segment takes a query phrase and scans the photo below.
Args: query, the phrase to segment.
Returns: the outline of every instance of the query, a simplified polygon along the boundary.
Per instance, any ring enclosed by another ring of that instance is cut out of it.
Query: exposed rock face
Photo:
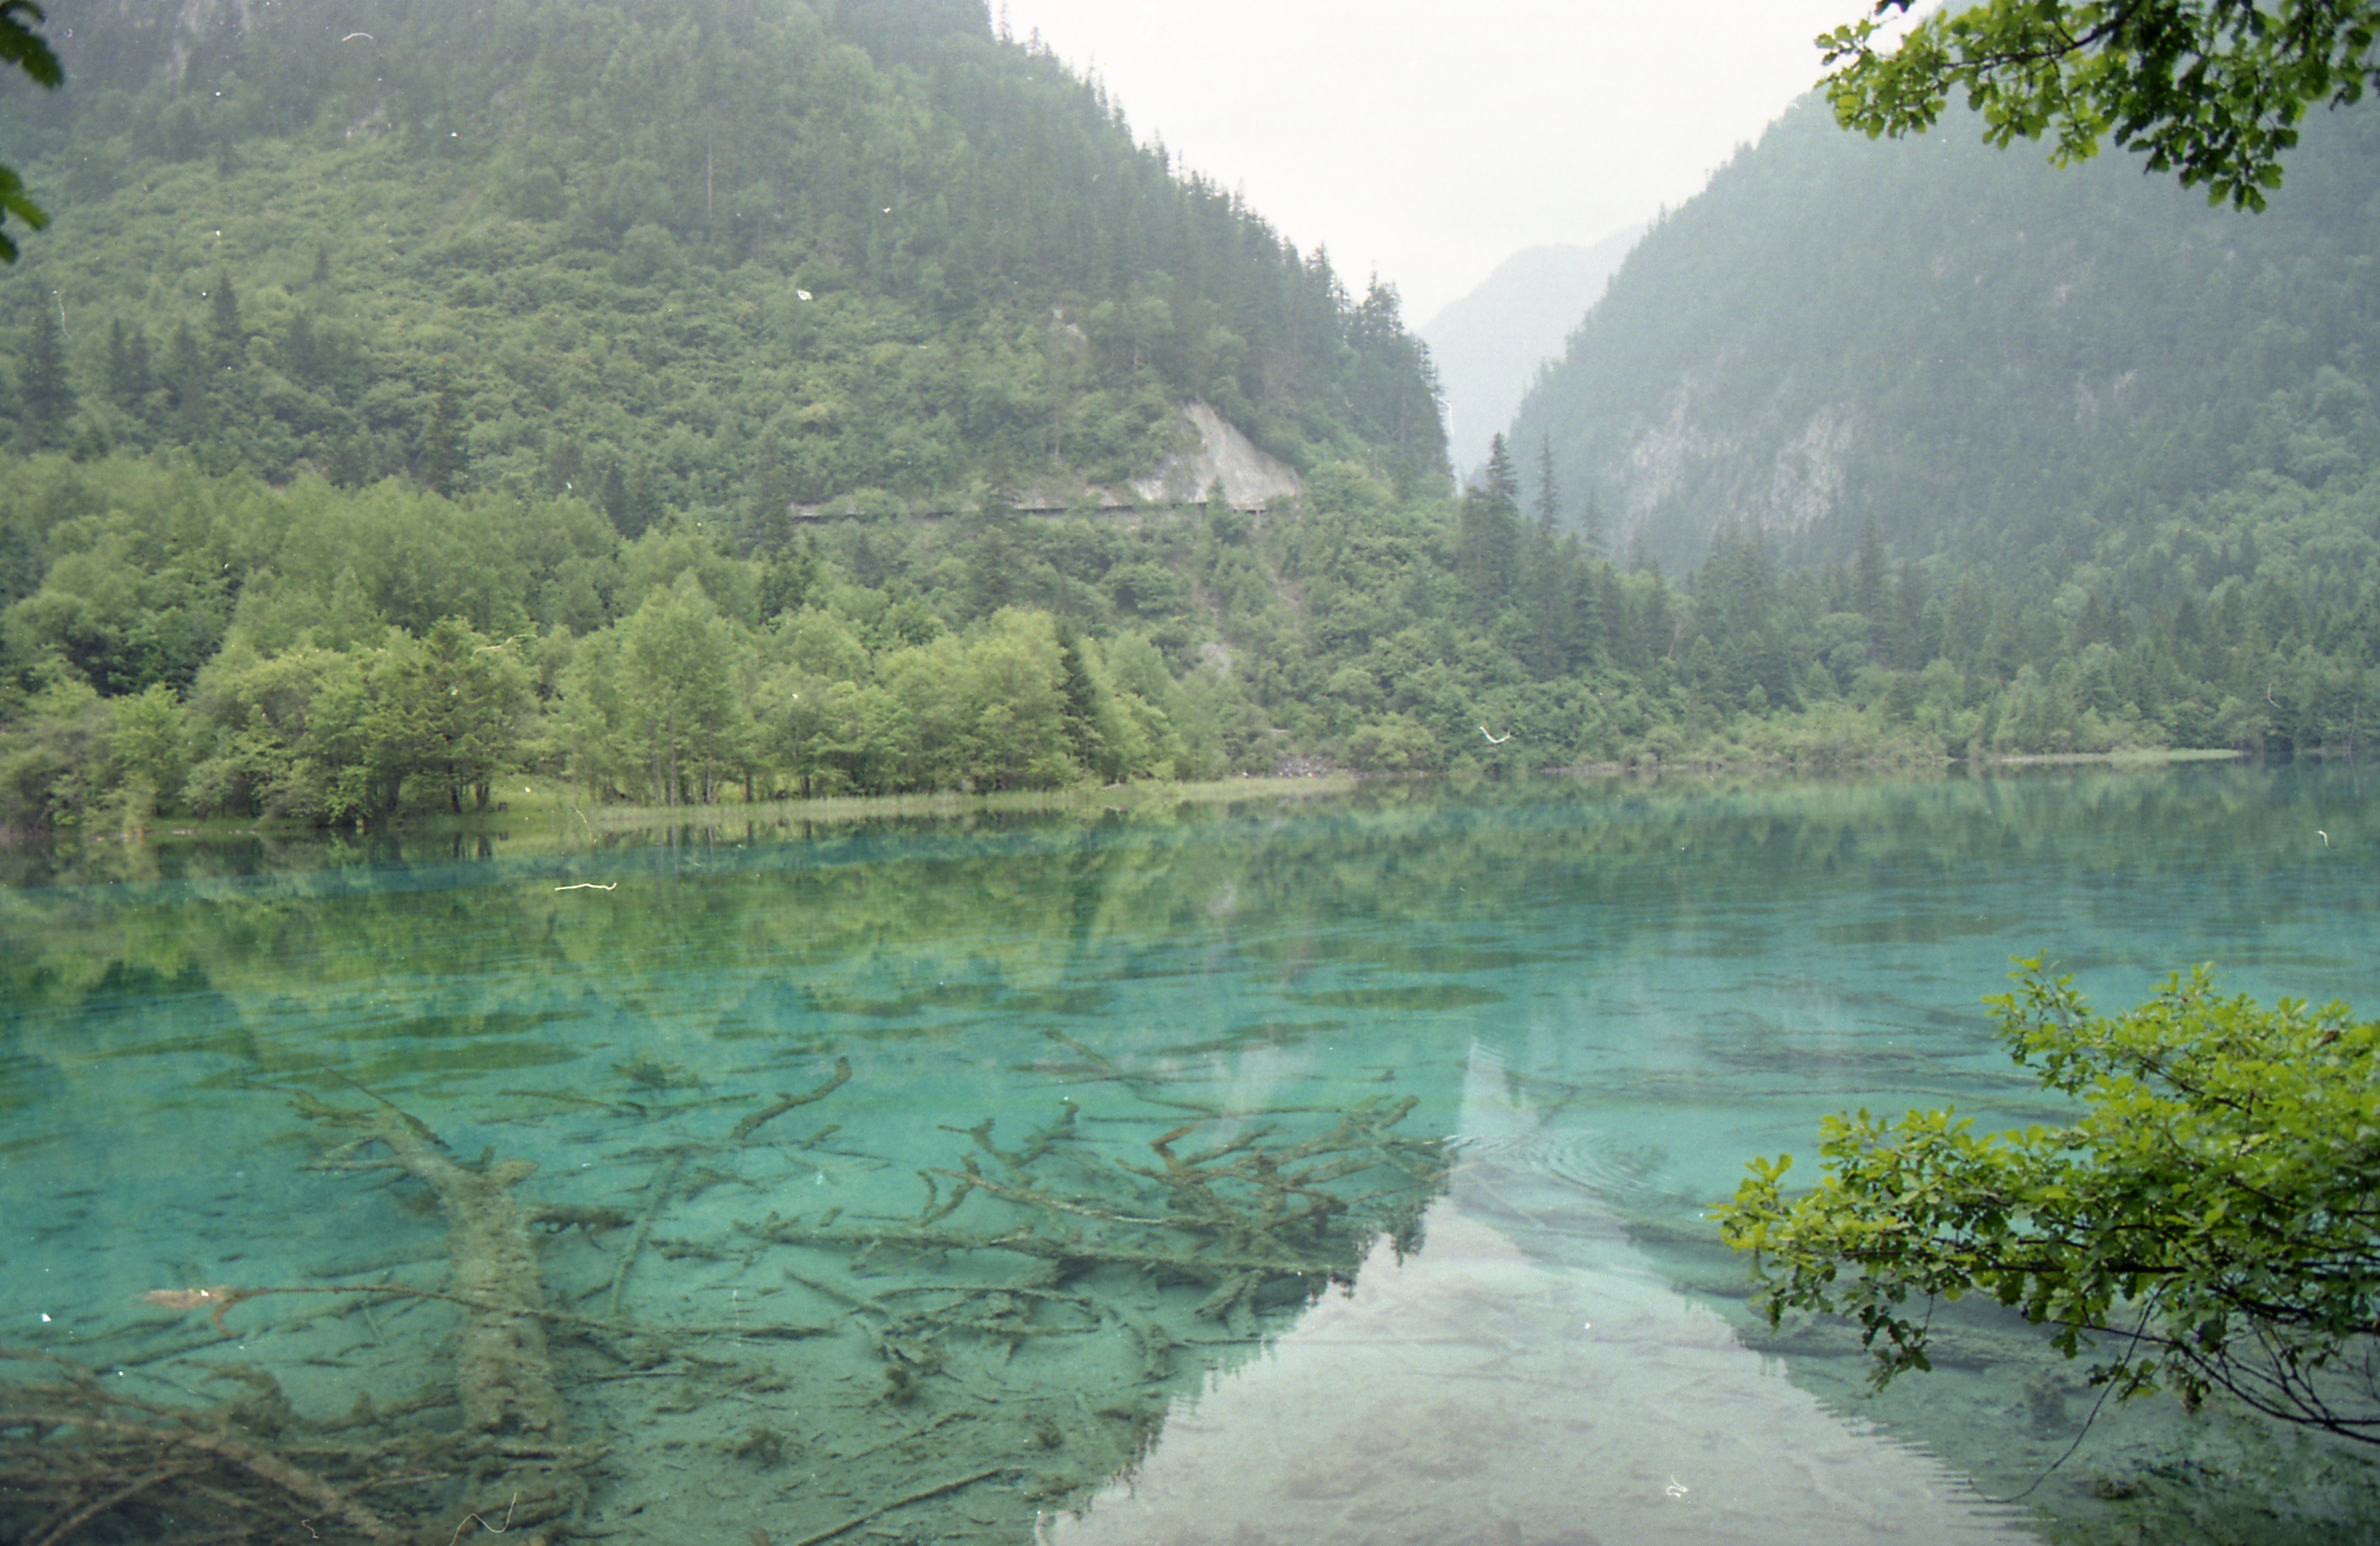
[[[1305,494],[1305,485],[1294,470],[1254,445],[1242,432],[1202,402],[1186,405],[1183,416],[1198,438],[1196,447],[1168,457],[1151,476],[1135,481],[1132,487],[1142,499],[1154,502],[1181,503],[1203,501],[1219,482],[1225,501],[1238,510],[1257,510],[1277,500],[1293,499]]]
[[[1049,514],[1073,511],[1128,512],[1139,505],[1202,504],[1219,484],[1226,503],[1244,513],[1261,512],[1275,502],[1297,499],[1306,492],[1303,479],[1293,468],[1258,448],[1237,428],[1203,402],[1191,402],[1181,410],[1179,450],[1165,457],[1154,471],[1124,487],[1088,484],[1068,475],[1050,477],[1015,490],[1014,508],[1021,513]],[[789,513],[795,521],[817,521],[861,515],[865,507],[852,495],[823,503],[791,505]],[[975,509],[972,503],[898,505],[912,516],[936,520]]]

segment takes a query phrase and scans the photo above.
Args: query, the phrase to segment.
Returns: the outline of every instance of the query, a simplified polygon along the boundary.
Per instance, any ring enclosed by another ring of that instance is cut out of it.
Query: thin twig
[[[950,1481],[916,1492],[855,1516],[838,1525],[793,1542],[790,1546],[817,1546],[895,1510],[949,1493],[1006,1472],[1013,1467],[1003,1466],[992,1467]]]
[[[475,1512],[467,1516],[456,1527],[454,1537],[450,1539],[450,1546],[455,1546],[464,1529],[470,1522],[478,1521],[488,1533],[507,1533],[519,1494],[516,1491],[507,1508],[504,1526],[501,1527],[490,1526],[479,1513]]]

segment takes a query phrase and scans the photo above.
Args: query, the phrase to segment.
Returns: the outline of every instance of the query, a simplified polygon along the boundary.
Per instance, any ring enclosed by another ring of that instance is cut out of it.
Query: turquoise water
[[[284,1436],[371,1400],[376,1443],[454,1431],[458,1306],[408,1295],[267,1295],[208,1314],[140,1301],[158,1288],[453,1287],[454,1244],[435,1197],[355,1126],[392,1102],[467,1164],[531,1161],[523,1203],[601,1211],[535,1231],[553,1379],[586,1460],[580,1532],[652,1540],[847,1540],[1622,1541],[2364,1538],[2364,1481],[2338,1458],[2151,1403],[2102,1416],[2074,1458],[2021,1504],[2000,1504],[2069,1447],[2091,1400],[2025,1328],[1978,1311],[1950,1321],[1941,1371],[1864,1400],[1856,1342],[1827,1326],[1768,1341],[1703,1214],[1755,1153],[1804,1152],[1826,1112],[1952,1102],[1990,1120],[2056,1118],[1998,1052],[1979,1004],[2017,956],[2046,951],[2109,1006],[2207,959],[2233,989],[2380,1005],[2374,796],[2353,769],[2217,767],[1826,784],[1517,785],[1055,820],[796,833],[691,830],[585,848],[211,848],[101,859],[21,854],[0,903],[0,1344],[68,1356],[164,1409],[221,1399],[227,1368],[272,1377]],[[434,1525],[506,1504],[485,1470],[383,1487]],[[143,1539],[130,1509],[89,1539]]]

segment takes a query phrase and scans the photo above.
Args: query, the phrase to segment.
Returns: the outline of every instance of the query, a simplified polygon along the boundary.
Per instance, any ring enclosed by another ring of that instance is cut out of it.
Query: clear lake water
[[[1946,1309],[1937,1370],[1869,1397],[1855,1334],[1803,1322],[1771,1338],[1706,1214],[1755,1154],[1811,1153],[1825,1114],[1951,1103],[1991,1125],[2060,1118],[1998,1047],[1982,1005],[2018,957],[2046,953],[2110,1009],[2207,960],[2231,990],[2380,1007],[2380,829],[2370,779],[2348,767],[2197,766],[1805,782],[1712,779],[1422,787],[1107,815],[784,829],[699,827],[577,843],[537,836],[13,852],[0,874],[0,1347],[63,1355],[170,1409],[264,1377],[300,1422],[371,1404],[386,1424],[455,1425],[455,1302],[450,1234],[434,1198],[344,1126],[397,1107],[465,1166],[529,1162],[513,1191],[551,1214],[535,1235],[555,1385],[590,1447],[584,1537],[659,1541],[1707,1543],[2371,1540],[2380,1495],[2361,1458],[2159,1399],[2102,1410],[2070,1459],[2015,1503],[2074,1442],[2096,1394],[2013,1315]],[[219,1317],[141,1296],[206,1286],[382,1292],[243,1296]],[[416,1482],[456,1524],[505,1504],[449,1480]]]

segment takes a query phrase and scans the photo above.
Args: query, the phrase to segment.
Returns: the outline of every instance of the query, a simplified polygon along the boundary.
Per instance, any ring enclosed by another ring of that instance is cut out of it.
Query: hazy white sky
[[[1690,198],[1738,144],[1752,139],[1820,74],[1814,36],[1864,12],[1860,0],[1006,0],[1008,25],[1020,39],[1036,29],[1063,59],[1103,76],[1142,140],[1160,136],[1190,167],[1246,194],[1253,206],[1305,249],[1323,243],[1352,287],[1374,268],[1399,286],[1414,326],[1470,289],[1512,251],[1552,241],[1590,242]]]

